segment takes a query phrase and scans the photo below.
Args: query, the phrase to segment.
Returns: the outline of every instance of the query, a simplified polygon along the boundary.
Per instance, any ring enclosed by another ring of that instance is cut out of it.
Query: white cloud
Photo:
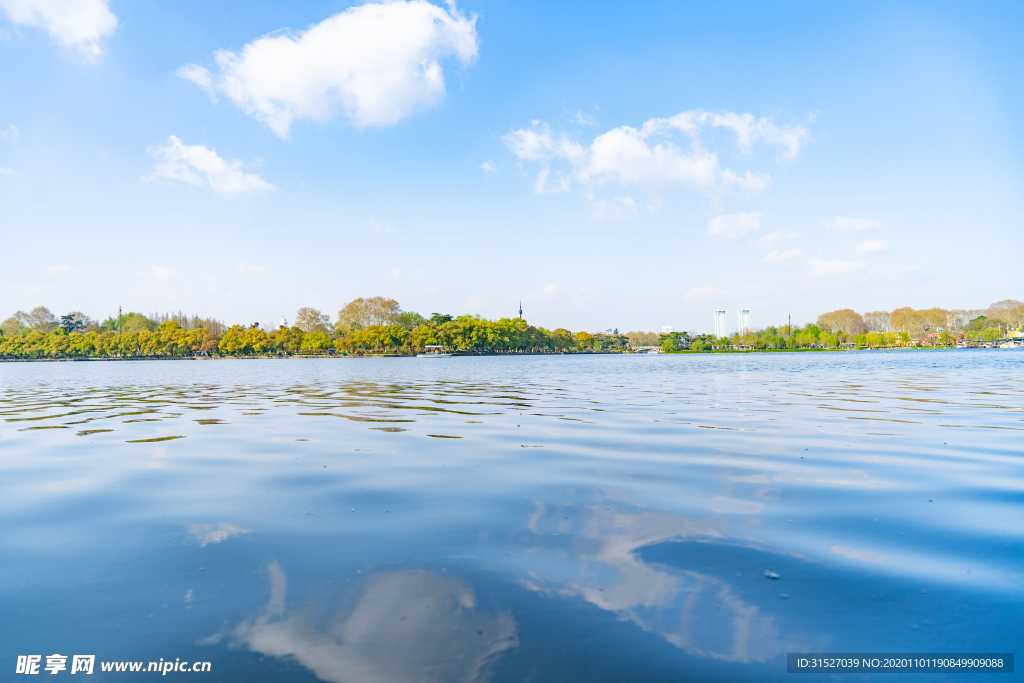
[[[161,282],[177,279],[178,275],[174,270],[168,267],[160,265],[154,265],[148,272],[149,275],[154,281]]]
[[[382,223],[375,220],[371,220],[371,225],[375,233],[380,234],[389,234],[393,232],[395,227],[390,223]]]
[[[881,252],[888,248],[889,244],[889,240],[864,240],[857,248],[857,253],[862,254],[867,254]]]
[[[834,261],[823,261],[815,259],[808,262],[813,277],[820,278],[842,275],[859,271],[864,268],[864,264],[860,262]]]
[[[567,159],[575,164],[582,163],[586,157],[586,152],[582,145],[570,140],[563,134],[556,140],[553,136],[549,125],[534,119],[530,129],[515,130],[501,138],[508,148],[521,159],[528,160],[542,160],[556,158]]]
[[[206,524],[190,523],[186,525],[187,531],[194,541],[198,543],[203,547],[209,544],[213,544],[220,543],[234,536],[251,533],[251,531],[234,525],[229,523],[222,522],[214,524],[204,523]]]
[[[832,221],[821,224],[827,227],[844,232],[878,230],[883,226],[878,220],[863,218],[857,219],[838,217]]]
[[[737,147],[749,149],[758,141],[784,148],[783,156],[793,159],[799,152],[801,143],[809,137],[801,126],[779,127],[766,118],[755,119],[752,114],[714,113],[695,110],[686,111],[668,119],[649,119],[639,129],[622,125],[597,136],[585,147],[563,135],[555,136],[547,124],[536,120],[526,129],[513,130],[502,138],[506,146],[522,161],[544,161],[542,175],[552,161],[568,162],[573,168],[565,179],[575,179],[586,186],[614,182],[651,188],[677,186],[692,189],[711,195],[728,188],[759,190],[765,187],[769,179],[769,174],[756,174],[748,170],[742,175],[721,166],[715,153],[704,148],[699,137],[707,127],[725,127],[735,132]],[[672,136],[680,133],[686,137],[689,149],[682,148],[673,142]],[[537,187],[545,184],[538,179]]]
[[[658,142],[652,146],[648,140],[651,136],[650,132],[623,126],[598,136],[590,146],[587,165],[580,169],[579,176],[582,181],[601,183],[614,181],[627,185],[636,185],[655,188],[674,185],[696,189],[709,193],[726,186],[735,186],[747,189],[763,189],[769,176],[755,176],[749,171],[743,177],[720,167],[716,155],[695,146],[688,154],[668,141]]]
[[[761,214],[756,212],[745,213],[741,212],[735,214],[718,216],[711,221],[707,232],[711,235],[720,236],[729,239],[735,239],[749,232],[759,230]]]
[[[12,175],[14,174],[14,170],[10,168],[6,168],[0,167],[0,175]]]
[[[709,285],[699,287],[695,287],[686,292],[685,298],[691,301],[703,301],[720,297],[726,293],[725,290]]]
[[[767,234],[751,245],[755,249],[761,250],[772,249],[777,249],[783,245],[785,241],[798,237],[797,233],[793,232],[784,233],[776,231]]]
[[[237,264],[237,270],[253,274],[263,274],[266,272],[264,268],[260,266],[247,264]]]
[[[638,212],[637,204],[632,198],[628,197],[616,197],[611,200],[602,200],[594,203],[592,209],[592,219],[599,221],[613,221],[635,216]]]
[[[20,133],[16,126],[12,124],[6,129],[0,131],[0,139],[16,139],[20,137]]]
[[[398,279],[401,277],[402,273],[402,269],[397,267],[391,269],[391,274],[394,279]]]
[[[201,66],[194,64],[188,64],[179,68],[175,73],[178,77],[192,82],[201,88],[210,98],[215,103],[218,101],[216,95],[216,90],[214,89],[213,78],[209,70]]]
[[[256,191],[260,192],[275,189],[257,174],[247,174],[242,171],[243,162],[236,160],[226,160],[218,156],[215,151],[200,145],[185,145],[176,136],[172,135],[168,139],[167,144],[161,147],[150,147],[146,151],[158,161],[151,176],[142,178],[146,181],[160,180],[177,181],[200,186],[206,186],[223,195],[238,195]]]
[[[479,50],[474,16],[467,18],[451,2],[446,9],[421,0],[368,3],[352,7],[298,33],[271,33],[245,45],[239,53],[220,49],[214,56],[219,68],[216,77],[197,65],[185,65],[177,74],[201,87],[222,93],[256,119],[265,122],[279,137],[288,138],[293,121],[301,119],[323,122],[333,119],[339,111],[357,127],[390,125],[418,111],[437,105],[447,92],[440,60],[454,56],[465,66],[475,59]]]
[[[784,148],[783,157],[790,159],[795,158],[799,153],[801,144],[809,138],[808,132],[802,126],[793,126],[786,128],[780,128],[765,117],[757,119],[751,114],[724,113],[712,115],[712,125],[716,127],[727,127],[736,133],[738,146],[745,148],[751,148],[756,141],[761,140]]]
[[[36,27],[46,31],[54,41],[66,49],[76,51],[84,57],[94,59],[103,53],[99,42],[114,32],[117,26],[117,18],[109,9],[107,0],[0,0],[0,7],[13,24]]]
[[[797,249],[793,249],[785,252],[777,251],[772,251],[765,255],[762,260],[765,263],[786,266],[790,266],[799,261],[804,257],[803,252]]]
[[[495,173],[499,171],[493,160],[490,159],[480,165],[481,169],[488,173]]]

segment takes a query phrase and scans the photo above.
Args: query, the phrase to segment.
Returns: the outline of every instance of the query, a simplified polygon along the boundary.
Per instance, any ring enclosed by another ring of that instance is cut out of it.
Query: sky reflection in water
[[[1022,353],[969,351],[682,357],[559,357],[355,360],[0,364],[0,438],[4,660],[28,653],[95,653],[98,660],[204,659],[214,663],[208,680],[333,681],[782,680],[786,651],[1007,652],[1022,642],[1024,507]]]

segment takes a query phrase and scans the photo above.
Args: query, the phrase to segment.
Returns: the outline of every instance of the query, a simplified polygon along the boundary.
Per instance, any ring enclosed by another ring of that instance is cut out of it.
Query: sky
[[[980,308],[1006,298],[1024,299],[1022,216],[1024,56],[1016,38],[1024,17],[1022,3],[865,2],[833,3],[488,2],[127,2],[119,0],[0,0],[0,317],[43,304],[58,314],[76,310],[101,319],[118,311],[176,311],[268,326],[308,305],[332,315],[355,297],[387,296],[414,312],[516,317],[550,328],[713,331],[713,311],[724,308],[732,331],[740,308],[750,309],[752,327],[807,322],[833,309]]]

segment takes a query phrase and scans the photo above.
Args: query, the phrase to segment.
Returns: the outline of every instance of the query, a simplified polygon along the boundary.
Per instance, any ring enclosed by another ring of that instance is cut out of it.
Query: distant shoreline
[[[136,356],[120,358],[91,358],[87,357],[65,358],[0,358],[0,363],[23,363],[46,362],[74,363],[85,362],[184,361],[219,361],[272,360],[380,359],[385,358],[416,358],[418,354],[322,354],[310,355],[184,356]],[[606,355],[613,356],[650,355],[693,355],[726,354],[736,355],[778,353],[802,353],[817,352],[832,353],[886,351],[960,351],[969,349],[951,347],[896,347],[880,349],[836,349],[816,348],[743,350],[723,349],[701,351],[683,350],[669,352],[647,353],[624,353],[616,351],[601,352],[549,353],[539,352],[495,353],[455,352],[452,357],[584,356]],[[982,348],[969,350],[986,350]],[[988,350],[998,350],[994,347]]]

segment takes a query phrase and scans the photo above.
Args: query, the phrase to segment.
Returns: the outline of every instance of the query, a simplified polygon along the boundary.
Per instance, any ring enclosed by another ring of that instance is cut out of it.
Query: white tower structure
[[[738,313],[738,331],[741,336],[750,332],[750,309],[740,309]]]
[[[727,337],[726,318],[726,310],[715,310],[715,336],[718,338]]]
[[[674,332],[674,326],[670,325],[664,325],[661,329],[662,334],[663,333],[670,333]]]

